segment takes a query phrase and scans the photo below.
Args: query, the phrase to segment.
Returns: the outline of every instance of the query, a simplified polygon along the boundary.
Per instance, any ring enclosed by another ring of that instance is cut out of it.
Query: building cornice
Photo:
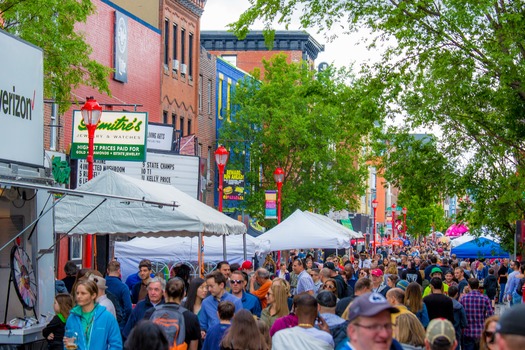
[[[177,2],[182,6],[200,18],[204,12],[204,8],[206,1],[200,0],[174,0]]]
[[[319,43],[309,34],[305,31],[275,31],[273,46],[271,50],[266,46],[264,36],[262,31],[253,31],[249,32],[244,40],[239,40],[233,33],[226,31],[201,31],[201,45],[208,51],[300,51],[307,55],[307,59],[315,60],[320,52],[324,52],[324,46]]]

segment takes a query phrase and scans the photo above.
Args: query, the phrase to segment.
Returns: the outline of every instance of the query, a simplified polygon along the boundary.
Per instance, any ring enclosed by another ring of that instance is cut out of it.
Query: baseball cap
[[[406,291],[406,289],[409,284],[410,283],[406,280],[401,280],[397,282],[396,287],[402,289],[404,291]]]
[[[456,339],[455,330],[453,325],[449,320],[442,318],[437,318],[432,320],[428,325],[426,332],[426,338],[432,345],[438,338],[442,337],[446,338],[451,345]]]
[[[333,262],[327,262],[322,266],[329,269],[333,271],[337,271],[337,270]]]
[[[434,273],[438,273],[443,274],[442,270],[440,270],[442,269],[438,267],[434,267],[434,269],[433,267],[430,274],[433,275]]]
[[[496,328],[496,332],[503,334],[525,336],[525,323],[518,320],[522,319],[525,312],[525,304],[516,304],[504,312],[500,318]]]
[[[379,277],[383,275],[383,273],[381,269],[375,269],[371,270],[371,275],[374,276]]]
[[[107,288],[106,285],[106,280],[102,277],[92,274],[89,275],[89,280],[94,281],[97,285],[98,288],[101,289],[105,290]]]
[[[399,309],[391,305],[382,294],[377,293],[373,292],[369,292],[356,297],[350,305],[348,320],[352,321],[358,317],[363,316],[367,317],[371,317],[376,315],[383,311],[387,310],[391,313],[398,313]]]
[[[241,269],[251,269],[253,266],[252,262],[248,260],[247,260],[243,262],[241,266]]]
[[[323,291],[319,292],[316,298],[319,305],[323,307],[327,307],[331,308],[336,307],[337,302],[337,298],[335,294],[329,291]]]

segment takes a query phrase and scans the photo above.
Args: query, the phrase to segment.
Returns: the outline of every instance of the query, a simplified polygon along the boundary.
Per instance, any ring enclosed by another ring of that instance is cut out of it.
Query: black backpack
[[[124,309],[119,300],[116,296],[107,290],[106,291],[106,295],[109,300],[113,303],[115,310],[116,318],[119,325],[119,326],[124,327],[127,322],[127,320],[125,314]]]

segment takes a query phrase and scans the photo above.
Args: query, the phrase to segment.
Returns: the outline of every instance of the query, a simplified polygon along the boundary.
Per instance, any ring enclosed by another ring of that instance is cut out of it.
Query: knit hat
[[[397,282],[396,287],[402,289],[404,291],[406,291],[406,289],[409,284],[410,283],[406,280],[401,280]]]
[[[454,326],[452,324],[449,320],[442,318],[437,318],[432,320],[428,325],[426,332],[426,338],[432,345],[438,338],[443,337],[447,339],[451,345],[456,339]]]

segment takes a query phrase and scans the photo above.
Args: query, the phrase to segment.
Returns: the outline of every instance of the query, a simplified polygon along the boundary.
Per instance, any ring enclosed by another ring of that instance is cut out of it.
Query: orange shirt
[[[268,291],[273,283],[269,280],[268,280],[258,289],[251,293],[260,299],[262,309],[266,308],[267,306],[267,298],[266,298]]]

